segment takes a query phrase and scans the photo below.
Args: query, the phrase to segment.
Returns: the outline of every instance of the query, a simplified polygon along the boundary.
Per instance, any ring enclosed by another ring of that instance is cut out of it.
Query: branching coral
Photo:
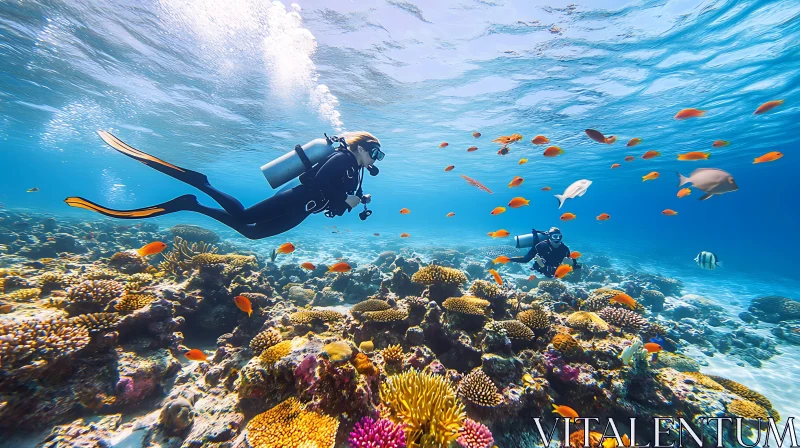
[[[124,286],[122,283],[110,280],[88,280],[70,288],[67,292],[69,300],[74,303],[80,303],[105,304],[121,296],[124,291]]]
[[[550,315],[545,309],[535,304],[531,309],[523,311],[517,314],[517,320],[518,320],[530,328],[535,331],[546,330],[550,327]]]
[[[363,314],[365,320],[375,322],[386,323],[404,321],[408,319],[408,311],[401,309],[387,309],[387,310],[367,312]]]
[[[108,269],[95,269],[87,271],[83,276],[85,280],[108,280],[113,279],[117,277],[118,273],[112,271]]]
[[[128,293],[119,299],[114,308],[119,311],[134,311],[143,308],[156,299],[155,296],[148,294],[134,294]]]
[[[417,371],[410,371],[391,376],[381,385],[380,396],[387,409],[388,418],[395,423],[402,423],[406,425],[406,440],[410,448],[426,448],[445,447],[456,440],[462,428],[466,414],[463,406],[457,398],[450,382],[443,377],[424,374]]]
[[[259,359],[262,365],[266,368],[270,367],[278,361],[291,353],[292,341],[282,341],[264,350],[261,354]]]
[[[469,291],[474,296],[492,301],[496,300],[503,296],[503,289],[499,285],[483,280],[475,280],[472,284]]]
[[[473,404],[483,407],[494,407],[498,405],[502,402],[502,397],[499,393],[498,389],[489,377],[480,368],[476,368],[460,381],[458,385],[458,395]]]
[[[293,325],[311,325],[314,321],[323,322],[335,322],[343,319],[344,315],[331,310],[302,310],[293,313],[289,316],[290,320]]]
[[[337,418],[314,412],[304,410],[296,398],[292,397],[263,413],[255,416],[247,425],[247,442],[254,448],[287,448],[292,447],[325,448],[333,448],[339,423]]]
[[[31,301],[39,298],[41,293],[41,289],[37,288],[27,288],[14,291],[6,295],[5,298],[13,300],[22,301]]]
[[[727,405],[727,411],[738,417],[741,417],[745,419],[752,420],[762,419],[764,420],[768,419],[770,415],[765,408],[753,402],[746,400],[734,400]]]
[[[607,332],[610,328],[608,324],[595,313],[586,311],[577,311],[569,315],[566,321],[567,326],[578,329],[592,332],[596,331],[603,332]]]
[[[85,326],[75,324],[72,320],[63,318],[53,318],[44,320],[10,321],[0,324],[0,369],[11,370],[27,366],[32,367],[41,366],[52,360],[69,355],[85,347],[90,342],[89,331]]]
[[[86,328],[91,332],[104,331],[115,327],[121,318],[119,314],[115,313],[91,313],[89,314],[82,314],[70,319],[70,322],[76,325],[80,325]]]
[[[464,422],[464,426],[457,441],[464,448],[488,448],[493,445],[494,440],[491,432],[485,425],[468,418]]]
[[[257,355],[261,354],[265,350],[281,342],[282,338],[280,332],[273,328],[269,328],[257,334],[251,341],[249,345],[250,349]]]
[[[39,286],[44,290],[49,290],[56,289],[61,287],[62,275],[56,272],[44,272],[39,278]]]
[[[359,313],[375,311],[380,311],[385,310],[391,308],[391,305],[387,302],[383,300],[377,299],[370,299],[354,304],[351,309],[351,313]]]
[[[739,396],[755,403],[769,411],[773,409],[772,404],[768,398],[758,392],[755,391],[740,383],[721,377],[712,375],[708,375],[708,377],[729,391]]]
[[[597,314],[600,318],[609,323],[618,327],[638,333],[648,327],[648,323],[647,320],[637,313],[633,311],[621,308],[609,307],[605,307]]]
[[[404,427],[400,424],[395,424],[387,419],[383,419],[375,420],[369,417],[364,417],[355,425],[348,438],[348,441],[352,448],[406,448]]]
[[[159,264],[159,269],[173,275],[177,275],[191,267],[191,262],[194,257],[198,255],[207,253],[214,254],[218,251],[217,247],[202,241],[190,243],[179,236],[174,237],[173,249],[169,252],[164,254],[165,260]]]
[[[445,300],[442,305],[448,311],[471,315],[483,316],[487,314],[487,309],[491,302],[476,297],[468,296],[463,296],[461,297],[452,297]]]
[[[506,331],[507,336],[511,339],[526,340],[532,340],[535,336],[534,332],[528,327],[518,320],[506,320],[502,321],[496,321],[494,324]]]
[[[390,345],[381,351],[382,356],[387,363],[397,363],[402,362],[404,357],[404,353],[402,347],[398,344],[394,345]]]
[[[467,278],[465,274],[459,270],[435,265],[431,265],[420,268],[417,272],[412,275],[412,282],[428,285],[433,285],[437,284],[442,285],[458,285],[466,282]]]

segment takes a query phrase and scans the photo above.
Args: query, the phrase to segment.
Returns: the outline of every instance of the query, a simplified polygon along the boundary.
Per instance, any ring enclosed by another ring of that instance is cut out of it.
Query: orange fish
[[[567,221],[572,220],[576,218],[576,215],[572,213],[568,212],[563,214],[562,214],[560,218],[563,221]]]
[[[490,236],[494,238],[501,238],[508,237],[511,233],[504,229],[501,229],[494,232],[490,232]]]
[[[137,250],[138,255],[143,257],[144,256],[154,255],[160,253],[168,246],[164,243],[159,241],[154,242],[150,243]]]
[[[454,169],[455,168],[454,165],[450,165],[448,166],[443,170],[446,172],[448,172]]]
[[[637,145],[641,143],[643,139],[639,138],[633,138],[629,140],[629,142],[625,145],[628,147],[632,147]]]
[[[663,348],[658,344],[653,342],[649,342],[645,344],[644,345],[645,350],[646,349],[648,353],[657,353],[663,350]]]
[[[770,152],[763,155],[757,158],[755,158],[753,164],[763,163],[775,161],[783,157],[783,154],[780,152],[774,151],[776,152]]]
[[[409,214],[410,212],[411,211],[407,208],[403,208],[398,212],[401,214]]]
[[[662,214],[666,216],[675,216],[679,213],[671,209],[666,209],[662,211]]]
[[[573,270],[572,266],[571,266],[567,264],[561,264],[556,270],[554,274],[554,277],[559,279],[563,278],[572,272]]]
[[[541,191],[551,191],[551,187],[547,186],[541,188]]]
[[[607,144],[611,144],[615,143],[617,139],[616,136],[610,136],[605,139],[605,143]]]
[[[501,277],[497,271],[492,269],[489,269],[489,272],[493,277],[497,284],[501,285],[502,286],[503,285],[503,281]]]
[[[234,303],[241,311],[246,312],[250,317],[252,313],[252,305],[250,300],[244,296],[240,295],[234,297]]]
[[[647,151],[642,157],[642,159],[648,160],[658,156],[662,154],[661,153],[657,151],[653,150],[649,150],[651,151]]]
[[[524,137],[521,135],[516,133],[509,136],[502,136],[498,138],[493,140],[493,142],[498,143],[505,145],[507,144],[516,142],[522,139]]]
[[[681,120],[689,118],[700,117],[704,115],[706,111],[693,108],[686,108],[688,109],[683,109],[678,112],[673,118]]]
[[[710,156],[710,152],[701,152],[693,151],[695,152],[690,152],[683,154],[679,154],[677,158],[681,161],[707,160]]]
[[[564,153],[564,152],[560,147],[556,146],[551,146],[547,148],[546,148],[543,154],[546,157],[555,157],[559,155]]]
[[[515,176],[509,184],[508,183],[509,188],[517,187],[518,186],[522,184],[524,180],[523,178],[519,176]]]
[[[718,148],[726,146],[730,144],[730,142],[729,141],[721,140],[717,140],[712,143],[712,147],[714,148]]]
[[[502,255],[500,256],[499,256],[493,260],[493,263],[498,264],[504,264],[509,262],[510,260],[510,258],[506,256]]]
[[[660,175],[659,173],[654,171],[655,172],[650,172],[650,173],[642,177],[642,181],[644,182],[645,181],[657,179]]]
[[[635,160],[635,157],[631,156],[627,156],[623,159],[627,162],[629,162]]]
[[[531,140],[531,143],[536,145],[540,145],[545,144],[550,142],[548,138],[542,135],[537,135],[536,137]]]
[[[610,215],[607,213],[602,213],[595,218],[599,221],[605,221],[610,219]]]
[[[467,148],[467,152],[473,152],[478,150],[478,147],[474,146],[469,146],[471,147]]]
[[[473,132],[472,135],[474,138],[478,138],[481,137],[482,134],[479,132]]]
[[[688,188],[684,188],[678,191],[677,196],[678,198],[682,198],[686,196],[691,194],[691,189],[687,187]]]
[[[295,250],[295,246],[292,243],[289,242],[282,244],[277,250],[278,253],[287,254],[291,253]]]
[[[503,146],[500,150],[497,151],[497,154],[503,156],[509,153],[510,150],[509,149],[507,146]]]
[[[192,349],[184,353],[184,354],[187,359],[194,361],[207,361],[207,357],[205,353],[200,350],[196,349]]]
[[[333,265],[329,266],[328,272],[332,272],[339,273],[349,272],[352,268],[348,263],[344,262],[340,262]]]
[[[619,168],[621,165],[619,163],[615,163],[611,165],[611,169]]]
[[[455,213],[454,212],[450,212],[446,214],[446,216],[447,218],[455,216]]]
[[[573,419],[579,417],[575,410],[567,406],[553,404],[553,410],[552,412],[557,414],[564,418]]]
[[[519,161],[519,165],[527,164],[528,160],[527,158],[521,158]]]
[[[301,267],[307,270],[311,270],[312,271],[316,269],[315,265],[309,262],[305,262],[301,264]],[[377,237],[377,234],[376,235]]]
[[[403,232],[405,233],[401,233],[400,238],[406,238],[410,237],[410,234]]]
[[[506,208],[504,207],[499,206],[497,207],[496,207],[489,213],[496,216],[497,215],[504,213],[506,210]]]
[[[439,144],[439,148],[443,148],[449,146],[449,143],[445,142],[443,142]]]
[[[606,143],[606,137],[601,133],[600,132],[593,129],[586,129],[585,132],[591,139],[599,143]]]
[[[519,208],[523,206],[528,206],[530,201],[522,197],[514,197],[508,204],[509,207],[514,208]]]
[[[528,277],[528,281],[531,281],[537,278],[534,274],[532,274]]]
[[[759,115],[767,112],[783,104],[784,100],[773,100],[775,101],[770,101],[765,103],[758,107],[754,113],[754,114]]]
[[[619,303],[627,306],[631,309],[636,309],[637,302],[633,298],[623,292],[612,297],[609,301],[613,303]]]
[[[570,258],[575,259],[579,258],[583,255],[581,253],[577,251],[574,251],[569,254],[569,256]]]

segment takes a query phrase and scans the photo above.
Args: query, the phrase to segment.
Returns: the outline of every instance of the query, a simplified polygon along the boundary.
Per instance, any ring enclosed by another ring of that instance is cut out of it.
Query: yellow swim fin
[[[186,171],[186,170],[150,155],[131,146],[121,140],[109,132],[98,129],[97,133],[106,143],[118,151],[143,163],[149,166],[160,165],[161,167],[173,169],[182,173]]]
[[[108,208],[79,197],[68,197],[63,201],[69,206],[93,211],[111,217],[122,219],[137,219],[153,217],[178,211],[191,210],[193,205],[197,205],[197,198],[193,195],[184,195],[167,202],[157,205],[138,209],[126,210],[117,210]]]

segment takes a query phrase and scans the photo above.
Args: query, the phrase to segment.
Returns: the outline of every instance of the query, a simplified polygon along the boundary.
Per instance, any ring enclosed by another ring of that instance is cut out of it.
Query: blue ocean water
[[[254,243],[202,216],[183,213],[155,219],[161,224],[189,223],[210,227],[251,247],[267,250],[286,241],[298,242],[299,254],[348,249],[355,244],[380,250],[412,247],[510,244],[485,235],[502,227],[515,234],[559,225],[570,248],[588,255],[608,254],[620,266],[648,269],[681,278],[695,289],[736,309],[759,295],[778,294],[796,298],[800,280],[794,260],[799,249],[797,185],[800,109],[800,3],[794,1],[602,0],[582,2],[553,1],[309,1],[294,5],[251,0],[152,0],[132,1],[68,0],[0,2],[0,201],[6,207],[95,220],[96,216],[64,205],[65,196],[82,196],[113,208],[137,208],[195,191],[106,147],[94,131],[107,129],[132,145],[178,165],[206,173],[214,185],[250,205],[274,194],[258,168],[299,143],[344,130],[368,130],[379,138],[386,153],[379,176],[365,179],[364,190],[373,195],[372,216],[362,223],[354,213],[332,220],[316,215],[286,234]],[[700,191],[677,199],[677,171],[687,176],[698,167],[722,168],[734,176],[740,190],[699,202]],[[584,197],[568,200],[560,211],[553,196],[580,178],[594,181]],[[726,267],[712,272],[699,269],[691,260],[703,250],[715,252]],[[530,140],[541,133],[565,153],[549,159]],[[531,205],[493,216],[489,212],[517,195],[529,199]],[[503,157],[492,139],[514,133],[524,135]],[[613,145],[596,144],[583,133],[588,127],[619,138]],[[690,151],[711,151],[708,161],[682,162],[675,155]],[[689,107],[706,110],[705,116],[681,121],[672,116]],[[755,108],[769,100],[786,100],[770,113],[754,115]],[[785,155],[772,163],[753,164],[753,159],[773,150]],[[462,174],[480,181],[493,191],[491,195],[464,182]],[[525,178],[520,188],[507,187],[514,175]],[[640,157],[650,149],[662,154],[647,161]],[[572,222],[558,220],[565,211],[578,215]],[[657,180],[641,182],[651,170],[661,174]],[[714,140],[730,140],[730,146],[711,148]],[[634,148],[624,146],[634,136],[643,140]],[[610,221],[597,222],[599,213],[610,213]],[[678,216],[662,216],[665,208],[677,210]],[[780,360],[777,367],[799,364]]]

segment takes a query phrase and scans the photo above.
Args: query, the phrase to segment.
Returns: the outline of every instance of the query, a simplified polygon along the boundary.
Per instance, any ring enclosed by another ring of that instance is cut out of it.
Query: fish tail
[[[144,249],[139,249],[138,248],[137,253],[140,257],[142,257],[146,254],[145,253]]]
[[[679,177],[679,182],[678,187],[680,187],[689,182],[689,178],[687,178],[676,171],[676,173]]]
[[[559,209],[562,207],[565,199],[564,199],[563,195],[559,195],[557,194],[555,195],[554,195],[559,202]]]
[[[252,310],[248,312],[248,317],[251,317],[252,313]]]

